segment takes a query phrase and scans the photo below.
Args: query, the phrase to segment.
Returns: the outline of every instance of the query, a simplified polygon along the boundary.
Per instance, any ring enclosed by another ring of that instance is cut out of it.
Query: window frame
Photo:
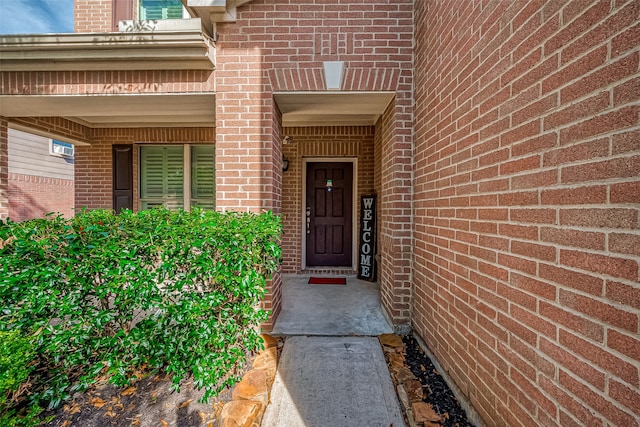
[[[142,150],[146,148],[157,147],[183,147],[183,170],[182,168],[183,176],[182,182],[183,188],[182,209],[189,211],[193,205],[192,188],[193,179],[192,172],[192,147],[205,146],[213,148],[213,178],[214,182],[213,205],[212,209],[215,210],[217,202],[217,195],[215,189],[216,168],[215,161],[215,144],[205,143],[181,143],[179,144],[138,144],[137,154],[138,156],[138,183],[137,187],[138,195],[138,210],[144,210],[143,204],[149,201],[148,197],[142,198],[143,173],[144,173],[142,164],[143,158]],[[163,206],[167,201],[163,201]]]
[[[178,0],[175,2],[180,3],[181,9],[181,16],[172,18],[168,17],[166,18],[162,17],[158,19],[153,19],[146,17],[146,13],[144,13],[144,8],[143,4],[144,0],[138,0],[138,8],[137,12],[140,20],[149,20],[153,21],[166,20],[172,20],[190,18],[187,10],[182,2]]]

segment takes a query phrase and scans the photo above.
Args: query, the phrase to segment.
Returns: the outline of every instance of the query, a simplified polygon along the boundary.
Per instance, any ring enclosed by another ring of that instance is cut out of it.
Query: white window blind
[[[184,208],[184,151],[183,146],[142,146],[141,151],[141,186],[140,197],[142,209],[163,205],[169,209]]]
[[[191,205],[201,207],[207,209],[215,209],[215,147],[210,145],[200,145],[198,146],[191,146]]]
[[[197,206],[207,209],[215,209],[215,147],[211,145],[174,145],[170,146],[140,146],[140,209],[146,209],[161,205],[170,209],[187,208]]]

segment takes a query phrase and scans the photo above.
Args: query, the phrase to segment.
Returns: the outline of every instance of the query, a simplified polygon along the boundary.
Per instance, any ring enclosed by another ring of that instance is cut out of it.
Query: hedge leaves
[[[272,214],[222,213],[194,209],[190,212],[167,210],[162,208],[133,213],[127,210],[118,216],[106,210],[83,211],[71,219],[54,217],[17,223],[0,223],[0,331],[15,331],[22,336],[33,337],[34,366],[29,375],[29,395],[32,402],[56,407],[74,392],[86,389],[99,378],[107,378],[119,387],[130,383],[136,370],[143,368],[170,373],[176,390],[183,378],[192,377],[197,386],[205,389],[205,399],[234,384],[248,353],[260,348],[259,325],[268,315],[259,307],[267,281],[277,269],[281,253],[278,245],[281,229],[279,218]]]

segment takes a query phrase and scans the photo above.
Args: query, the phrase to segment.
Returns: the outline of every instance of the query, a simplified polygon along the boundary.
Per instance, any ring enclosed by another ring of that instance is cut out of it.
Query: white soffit
[[[395,92],[283,92],[274,94],[275,100],[283,116],[283,126],[287,127],[304,126],[359,125],[374,125],[395,96]]]
[[[251,2],[253,0],[182,0],[183,5],[185,6],[190,16],[197,17],[201,19],[204,28],[209,35],[215,38],[216,29],[215,28],[217,23],[231,23],[236,22],[238,13],[238,8],[243,5]]]
[[[82,95],[59,96],[51,95],[0,95],[0,116],[9,117],[63,117],[93,128],[126,127],[166,127],[170,126],[187,127],[215,127],[215,94],[148,94],[146,95],[96,95],[92,96]]]

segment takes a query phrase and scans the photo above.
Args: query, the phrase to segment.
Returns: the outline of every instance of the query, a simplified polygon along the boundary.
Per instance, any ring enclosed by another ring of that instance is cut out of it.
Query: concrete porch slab
[[[393,329],[384,316],[381,308],[378,285],[370,282],[359,280],[354,277],[347,277],[347,285],[308,285],[309,275],[283,276],[283,291],[282,310],[277,319],[272,332],[273,335],[318,335],[329,336],[360,335],[375,336],[385,333],[393,333]]]
[[[287,338],[271,394],[271,402],[267,408],[262,423],[262,427],[301,427],[404,426],[403,418],[383,353],[376,337],[314,337],[296,336]]]

